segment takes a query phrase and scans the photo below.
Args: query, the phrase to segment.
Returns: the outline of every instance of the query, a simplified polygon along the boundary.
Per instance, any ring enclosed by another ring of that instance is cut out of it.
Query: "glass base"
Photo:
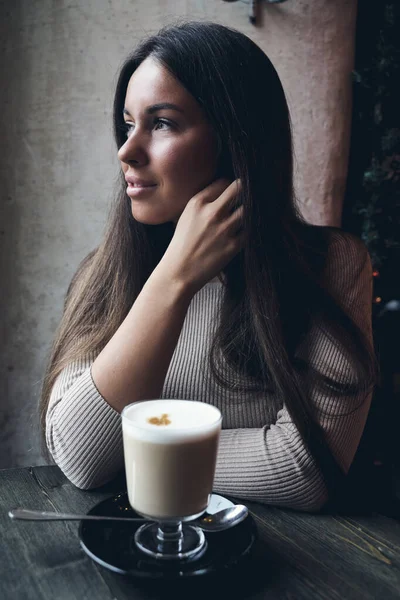
[[[207,543],[203,531],[198,527],[180,522],[171,523],[156,523],[143,524],[135,533],[134,540],[137,547],[146,554],[156,559],[173,560],[184,560],[201,558],[206,549]]]

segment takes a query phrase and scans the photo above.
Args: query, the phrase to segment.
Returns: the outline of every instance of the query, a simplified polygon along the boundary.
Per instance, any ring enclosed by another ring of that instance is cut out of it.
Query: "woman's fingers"
[[[221,179],[216,180],[196,194],[191,200],[199,201],[205,204],[213,202],[221,196],[231,185],[229,180],[221,178]]]
[[[231,208],[232,206],[232,202],[237,196],[241,188],[241,184],[239,179],[230,182],[229,180],[221,178],[215,181],[195,195],[193,198],[205,204],[212,204],[213,208],[218,212],[226,207]]]
[[[220,213],[229,214],[232,212],[232,209],[236,208],[236,201],[241,190],[241,182],[239,178],[231,182],[215,201],[214,204],[216,211]]]
[[[243,205],[238,206],[231,214],[227,220],[227,225],[229,232],[235,235],[242,231],[243,225],[243,221],[244,209]]]

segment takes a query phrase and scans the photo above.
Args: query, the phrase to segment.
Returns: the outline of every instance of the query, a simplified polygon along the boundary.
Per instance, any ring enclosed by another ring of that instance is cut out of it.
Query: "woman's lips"
[[[130,197],[136,197],[140,195],[151,193],[157,186],[156,184],[148,185],[137,184],[133,184],[128,182],[127,189],[127,195]]]

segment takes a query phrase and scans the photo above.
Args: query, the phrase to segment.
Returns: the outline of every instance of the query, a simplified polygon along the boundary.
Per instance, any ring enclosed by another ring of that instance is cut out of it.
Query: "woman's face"
[[[158,224],[177,221],[191,197],[208,185],[216,178],[217,156],[217,148],[216,137],[200,106],[187,90],[166,69],[153,59],[147,58],[134,73],[129,82],[125,99],[124,118],[127,129],[127,139],[119,150],[118,155],[127,183],[127,193],[131,200],[132,215],[137,221],[148,224]]]

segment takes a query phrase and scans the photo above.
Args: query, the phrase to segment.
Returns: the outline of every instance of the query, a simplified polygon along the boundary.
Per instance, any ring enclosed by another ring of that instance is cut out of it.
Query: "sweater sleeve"
[[[328,493],[321,474],[284,405],[277,415],[276,422],[259,429],[222,430],[221,435],[214,487],[218,492],[250,500],[308,511],[318,511],[328,499]],[[337,300],[368,338],[372,342],[371,320],[372,274],[370,258],[363,243],[350,235],[337,231],[333,235],[324,276]],[[311,389],[311,400],[316,407],[329,447],[343,469],[347,472],[353,459],[364,428],[370,405],[372,393],[355,396],[341,396]],[[323,373],[342,380],[351,373],[348,359],[320,329],[312,329],[302,345],[300,353]]]
[[[54,460],[71,482],[81,489],[89,489],[98,487],[111,480],[123,467],[123,455],[121,417],[102,397],[95,386],[91,374],[91,365],[95,357],[94,355],[72,363],[63,370],[56,381],[52,391],[46,416],[46,440],[47,446]]]

